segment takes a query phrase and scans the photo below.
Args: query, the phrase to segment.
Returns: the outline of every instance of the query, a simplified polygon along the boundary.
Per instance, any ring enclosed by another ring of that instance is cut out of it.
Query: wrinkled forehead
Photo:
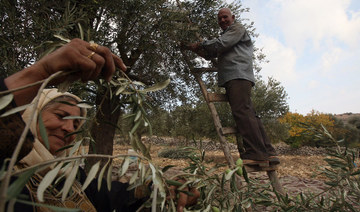
[[[232,15],[231,11],[229,10],[231,9],[224,8],[220,10],[219,9],[218,16],[220,18],[226,16],[231,17]]]
[[[70,101],[64,102],[58,101],[54,101],[45,106],[42,110],[43,111],[48,110],[55,111],[53,110],[58,110],[63,111],[71,115],[82,116],[80,107],[77,106],[75,101]]]
[[[82,109],[77,106],[78,100],[76,99],[72,96],[63,95],[52,99],[48,99],[51,101],[43,104],[41,109],[43,110],[50,107],[55,108],[53,107],[70,106],[76,108],[77,111],[77,108],[80,112],[80,115],[84,117],[85,117],[86,113],[85,109]]]
[[[42,113],[42,118],[45,119],[49,117],[53,117],[53,115],[58,115],[63,118],[63,117],[74,116],[82,116],[80,107],[79,107],[75,105],[69,105],[72,104],[76,104],[76,102],[72,102],[70,101],[65,103],[63,102],[54,102],[46,107],[43,108]],[[78,126],[76,130],[79,129],[82,124],[83,124],[84,120],[80,119],[74,118],[74,123],[77,123]]]

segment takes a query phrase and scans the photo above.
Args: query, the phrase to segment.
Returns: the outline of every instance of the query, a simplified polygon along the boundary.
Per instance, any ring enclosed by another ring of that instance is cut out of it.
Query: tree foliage
[[[284,141],[294,147],[309,146],[327,146],[329,145],[326,140],[322,140],[323,137],[315,136],[314,129],[318,129],[323,127],[327,129],[332,136],[339,141],[341,146],[352,147],[359,146],[360,140],[360,132],[356,124],[359,118],[355,117],[351,118],[347,121],[344,121],[331,114],[326,114],[313,110],[305,116],[298,113],[288,113],[279,119],[280,123],[287,125],[288,129],[289,137]]]
[[[154,134],[158,135],[175,136],[181,136],[188,140],[204,138],[208,138],[216,140],[218,136],[215,129],[212,118],[207,105],[201,96],[198,103],[194,105],[181,105],[170,111],[163,111],[159,113],[154,113],[151,115],[154,122]],[[286,140],[288,134],[286,125],[279,122],[278,118],[282,116],[288,112],[287,95],[283,87],[275,80],[270,78],[268,82],[258,79],[253,91],[252,99],[258,115],[261,117],[270,138],[275,142]],[[223,127],[233,127],[235,125],[229,104],[225,103],[214,103]],[[224,92],[223,90],[213,87],[216,92]],[[165,122],[165,125],[160,124]]]
[[[301,114],[297,113],[292,113],[290,112],[283,116],[280,120],[281,123],[286,123],[289,127],[289,137],[285,142],[289,144],[294,147],[298,147],[307,145],[310,146],[323,146],[327,143],[319,139],[315,139],[315,134],[313,129],[318,129],[322,127],[322,126],[326,128],[331,133],[335,132],[334,129],[335,124],[334,120],[331,115],[321,113],[313,110],[305,116]]]
[[[347,119],[349,120],[343,120],[339,119],[334,116],[335,124],[335,132],[333,133],[335,138],[343,138],[343,140],[342,145],[348,147],[359,147],[360,145],[360,130],[359,123],[360,118],[357,116],[353,116],[349,118]]]

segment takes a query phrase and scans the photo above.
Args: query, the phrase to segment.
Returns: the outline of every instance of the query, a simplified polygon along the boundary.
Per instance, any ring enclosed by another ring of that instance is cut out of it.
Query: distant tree
[[[288,97],[284,87],[282,86],[280,82],[271,77],[269,77],[266,83],[263,79],[257,79],[254,89],[252,99],[256,110],[259,116],[263,119],[276,119],[284,115],[289,111],[289,107],[287,101]]]
[[[254,89],[252,99],[255,109],[257,113],[261,118],[263,122],[268,135],[272,141],[274,143],[285,140],[288,136],[287,129],[285,125],[281,123],[278,119],[284,115],[289,111],[289,106],[287,102],[288,97],[284,87],[282,86],[280,82],[271,77],[270,76],[266,82],[259,77],[258,76]]]
[[[360,117],[358,116],[350,116],[350,118],[349,119],[345,121],[338,119],[334,116],[335,124],[335,130],[334,137],[338,140],[342,140],[344,141],[339,144],[348,147],[360,147]]]
[[[330,114],[326,114],[322,113],[313,110],[305,116],[298,113],[292,113],[290,112],[281,118],[280,117],[280,122],[289,125],[289,137],[285,142],[289,144],[294,147],[307,146],[325,146],[328,144],[326,140],[316,136],[318,129],[326,128],[332,135],[335,131],[335,121]],[[313,139],[317,137],[319,139]]]
[[[360,129],[360,116],[352,116],[354,117],[350,117],[348,121],[347,121],[349,124],[354,126],[355,128]]]
[[[167,132],[167,135],[177,136],[181,136],[187,139],[198,139],[204,137],[214,139],[218,138],[209,109],[202,97],[196,105],[180,105],[171,111],[160,114],[154,112],[152,120],[156,120],[154,126],[154,133],[157,134],[163,132]],[[270,138],[275,142],[281,141],[285,140],[288,136],[286,125],[279,122],[278,118],[288,112],[288,106],[286,102],[286,93],[283,87],[271,77],[268,83],[261,80],[257,81],[253,94],[253,100],[258,113],[262,118]],[[223,127],[230,127],[235,125],[230,107],[227,103],[214,103]]]

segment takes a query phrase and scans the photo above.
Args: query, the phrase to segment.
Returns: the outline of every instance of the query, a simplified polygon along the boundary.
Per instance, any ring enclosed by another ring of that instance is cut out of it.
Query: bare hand
[[[170,186],[168,199],[176,199],[176,193],[180,194],[177,200],[177,212],[183,212],[183,210],[185,207],[186,206],[191,206],[196,204],[197,203],[197,199],[200,197],[200,193],[195,187],[191,187],[190,189],[187,187],[186,187],[180,190],[185,191],[192,193],[194,195],[191,195],[191,196],[183,192],[181,192],[177,189],[180,187],[176,186]],[[185,183],[185,180],[177,180],[178,182]]]
[[[126,71],[126,67],[121,58],[115,55],[106,47],[95,44],[91,44],[80,39],[73,39],[72,41],[38,61],[36,65],[41,66],[40,70],[45,78],[59,71],[72,72],[77,71],[67,78],[73,81],[79,79],[85,82],[89,80],[93,80],[101,77],[108,81],[110,80],[114,73],[116,67],[120,68],[121,70]],[[61,82],[63,80],[57,80],[54,84]]]
[[[201,43],[199,42],[197,43],[181,43],[181,48],[183,49],[190,50],[195,53],[202,57],[205,57],[205,53],[203,48],[201,47]]]
[[[181,43],[180,48],[193,51],[194,52],[196,52],[200,45],[200,43]]]
[[[51,81],[51,85],[57,85],[65,80],[74,81],[80,79],[85,82],[89,80],[93,80],[101,77],[108,81],[110,81],[115,71],[116,67],[120,68],[122,71],[126,71],[126,67],[121,58],[115,55],[106,47],[98,45],[94,43],[91,44],[80,39],[73,39],[73,40],[50,54],[44,57],[33,65],[14,74],[4,79],[6,87],[10,90],[22,87],[45,79],[57,72],[61,71],[71,73],[64,77],[58,78]],[[20,90],[13,93],[16,104],[19,106],[30,103],[35,96],[40,86],[39,85]]]

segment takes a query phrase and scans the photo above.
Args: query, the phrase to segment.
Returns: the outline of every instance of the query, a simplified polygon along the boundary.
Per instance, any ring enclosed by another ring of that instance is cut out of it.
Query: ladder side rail
[[[225,158],[228,163],[231,167],[234,167],[235,165],[234,160],[230,152],[229,146],[225,138],[222,133],[222,126],[216,109],[214,104],[213,103],[209,101],[208,94],[206,87],[199,74],[194,74],[194,75],[196,79],[199,84],[201,90],[208,106],[210,110],[214,123],[217,133],[220,139],[220,144],[224,153]]]

